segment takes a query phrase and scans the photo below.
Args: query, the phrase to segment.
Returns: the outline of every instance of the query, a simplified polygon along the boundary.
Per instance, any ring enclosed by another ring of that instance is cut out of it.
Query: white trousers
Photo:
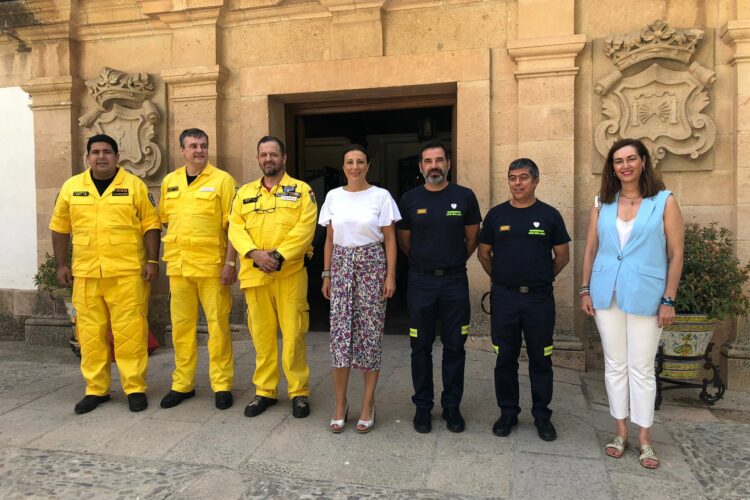
[[[605,360],[605,382],[612,416],[617,419],[624,419],[630,414],[632,422],[642,427],[651,427],[653,423],[656,386],[654,362],[661,334],[662,328],[657,326],[657,316],[642,316],[626,313],[619,309],[614,298],[609,308],[595,310],[595,320],[600,334]]]

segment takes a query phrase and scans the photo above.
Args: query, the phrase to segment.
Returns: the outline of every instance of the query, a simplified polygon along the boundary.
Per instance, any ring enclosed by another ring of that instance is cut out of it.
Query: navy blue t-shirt
[[[427,270],[441,269],[464,266],[467,260],[465,240],[465,226],[479,224],[482,220],[477,200],[472,190],[449,182],[445,188],[439,191],[428,191],[423,185],[412,189],[404,194],[399,203],[399,210],[403,219],[397,223],[397,229],[411,230],[409,262],[410,266]]]
[[[514,208],[509,201],[496,206],[488,212],[479,236],[479,243],[492,245],[492,281],[512,286],[542,287],[551,285],[554,281],[552,247],[571,241],[562,217],[557,209],[537,199],[533,205],[525,208]]]

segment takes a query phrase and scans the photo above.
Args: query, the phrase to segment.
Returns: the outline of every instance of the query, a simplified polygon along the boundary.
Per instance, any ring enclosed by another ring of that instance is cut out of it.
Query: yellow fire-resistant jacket
[[[239,276],[241,288],[253,287],[269,283],[275,277],[280,277],[292,274],[303,267],[305,254],[312,255],[312,244],[317,218],[317,207],[314,194],[309,185],[291,177],[286,172],[279,184],[269,191],[263,187],[260,179],[242,186],[236,194],[229,219],[229,239],[241,257],[241,266]],[[253,260],[246,257],[247,253],[256,249],[268,251],[277,250],[285,259],[279,271],[267,275],[253,266]]]
[[[72,234],[73,250],[72,272],[74,277],[103,278],[139,274],[146,263],[146,253],[143,236],[148,230],[161,229],[158,214],[144,182],[120,167],[113,181],[101,197],[93,182],[89,169],[68,179],[61,189],[56,201],[49,228],[57,233]]]
[[[186,167],[181,167],[166,176],[161,187],[161,197],[159,203],[159,214],[161,222],[168,225],[167,233],[163,236],[164,248],[163,259],[167,264],[167,276],[202,277],[220,277],[227,249],[227,234],[228,218],[236,188],[236,181],[227,173],[209,164],[188,187],[186,175]]]

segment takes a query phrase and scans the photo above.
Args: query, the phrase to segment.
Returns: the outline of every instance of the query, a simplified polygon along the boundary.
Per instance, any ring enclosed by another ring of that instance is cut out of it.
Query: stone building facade
[[[588,213],[599,184],[603,153],[615,139],[629,134],[646,139],[670,188],[676,193],[688,221],[718,222],[736,232],[738,257],[750,259],[750,215],[750,2],[741,0],[238,0],[7,0],[0,2],[0,87],[20,87],[30,95],[34,119],[38,254],[51,249],[47,223],[59,185],[81,170],[86,137],[103,129],[120,140],[124,164],[155,189],[165,174],[180,165],[177,137],[181,129],[198,126],[209,132],[212,160],[243,183],[261,175],[254,156],[257,139],[268,132],[285,138],[290,147],[290,170],[301,177],[336,165],[332,159],[351,135],[366,137],[376,162],[375,181],[398,193],[404,166],[421,138],[439,136],[451,143],[456,181],[475,190],[483,212],[507,198],[507,163],[520,156],[532,157],[543,171],[538,197],[560,209],[573,236],[573,261],[556,280],[558,315],[555,356],[558,363],[580,368],[601,366],[601,352],[594,324],[578,313],[576,296]],[[727,322],[715,337],[730,388],[750,383],[750,326],[744,319]],[[474,259],[469,267],[474,299],[473,342],[481,344],[489,326],[478,302],[490,284]],[[425,111],[413,132],[372,130],[357,122],[403,123],[416,112],[437,109],[441,119]],[[154,323],[162,330],[167,323],[165,279],[154,289]],[[357,128],[347,138],[345,127]]]

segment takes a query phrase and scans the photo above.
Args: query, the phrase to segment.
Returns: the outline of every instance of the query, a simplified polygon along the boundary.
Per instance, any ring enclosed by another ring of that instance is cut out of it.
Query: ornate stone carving
[[[162,153],[157,143],[156,125],[160,122],[161,116],[156,106],[150,99],[156,90],[149,74],[143,73],[127,73],[103,66],[97,80],[90,80],[85,83],[98,108],[86,114],[79,119],[79,124],[97,133],[104,133],[111,136],[119,143],[120,165],[141,178],[147,178],[157,173],[161,165]]]
[[[595,91],[602,98],[602,112],[607,118],[596,127],[594,141],[597,149],[604,157],[615,140],[625,137],[641,139],[649,149],[656,164],[668,153],[688,155],[694,160],[713,147],[717,130],[713,120],[701,111],[711,102],[706,91],[715,83],[716,73],[694,61],[684,70],[675,70],[655,63],[639,72],[625,76],[622,72],[638,62],[653,59],[668,59],[688,64],[704,32],[696,29],[673,29],[662,21],[656,21],[640,31],[623,35],[614,35],[605,40],[605,52],[618,68],[596,82]]]

